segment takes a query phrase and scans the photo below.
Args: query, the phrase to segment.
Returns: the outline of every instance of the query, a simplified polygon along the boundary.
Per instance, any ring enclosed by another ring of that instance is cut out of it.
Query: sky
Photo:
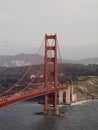
[[[0,0],[0,55],[13,55],[21,53],[37,53],[40,46],[43,40],[45,33],[50,34],[57,34],[57,37],[59,45],[62,58],[69,59],[80,59],[87,58],[98,57],[98,0]]]

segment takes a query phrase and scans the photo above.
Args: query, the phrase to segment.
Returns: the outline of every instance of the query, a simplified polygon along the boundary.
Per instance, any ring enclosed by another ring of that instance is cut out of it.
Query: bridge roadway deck
[[[16,103],[24,101],[30,99],[41,96],[46,94],[53,93],[53,92],[65,89],[67,89],[68,86],[67,85],[65,86],[66,85],[62,86],[61,85],[56,88],[49,88],[45,89],[47,88],[41,89],[39,89],[33,92],[34,91],[29,92],[25,92],[20,94],[20,96],[13,96],[9,98],[10,97],[6,97],[2,99],[2,97],[0,97],[2,100],[0,102],[0,108],[2,108]]]

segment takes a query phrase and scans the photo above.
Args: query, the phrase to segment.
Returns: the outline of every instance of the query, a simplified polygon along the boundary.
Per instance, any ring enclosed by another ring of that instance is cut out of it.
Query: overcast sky
[[[68,59],[79,59],[93,57],[98,57],[98,0],[0,0],[0,55],[7,54],[30,53],[36,53],[40,46],[44,37],[45,32],[46,33],[48,34],[52,34],[56,33],[57,35],[60,48],[62,57]]]

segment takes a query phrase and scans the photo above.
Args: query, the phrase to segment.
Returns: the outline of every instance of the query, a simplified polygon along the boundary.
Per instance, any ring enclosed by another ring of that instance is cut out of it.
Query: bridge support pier
[[[58,101],[57,90],[54,94],[54,115],[58,115],[59,114],[58,107]]]
[[[49,98],[47,94],[45,95],[44,106],[44,113],[46,116],[49,112]]]
[[[53,97],[53,101],[51,105],[53,105],[51,108],[49,105],[49,101],[50,99],[48,95],[45,95],[44,109],[43,113],[46,115],[58,115],[59,114],[58,105],[58,96],[57,92],[55,92]]]
[[[67,88],[64,90],[59,90],[59,99],[58,100],[59,104],[68,104],[66,105],[70,104],[72,104],[70,103],[74,101],[73,96],[74,96],[73,91],[73,86],[69,84],[68,84]]]

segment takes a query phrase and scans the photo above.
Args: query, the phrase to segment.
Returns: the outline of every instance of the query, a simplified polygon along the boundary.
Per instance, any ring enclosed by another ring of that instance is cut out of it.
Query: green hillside
[[[68,82],[69,83],[73,82],[74,90],[77,95],[79,100],[83,99],[92,98],[98,98],[98,65],[92,65],[74,64],[59,64],[58,67],[58,75],[59,83],[64,84]],[[1,93],[7,89],[12,85],[16,83],[23,75],[27,70],[29,66],[25,66],[23,67],[10,67],[12,68],[6,67],[0,67],[0,93]],[[40,70],[40,66],[41,67],[43,66],[42,70],[44,70],[44,66],[42,65],[33,65],[31,68],[31,70],[29,76],[24,80],[25,82],[31,80],[30,77],[30,75],[35,74],[37,74],[38,70]],[[35,81],[36,82],[44,82],[44,79],[37,78]],[[50,71],[51,69],[51,64],[49,67]]]
[[[91,99],[96,98],[98,98],[98,76],[87,76],[85,77],[81,76],[83,77],[78,77],[79,81],[74,81],[73,84],[74,88],[74,92],[78,94],[77,95],[78,100],[85,99],[93,98]]]

